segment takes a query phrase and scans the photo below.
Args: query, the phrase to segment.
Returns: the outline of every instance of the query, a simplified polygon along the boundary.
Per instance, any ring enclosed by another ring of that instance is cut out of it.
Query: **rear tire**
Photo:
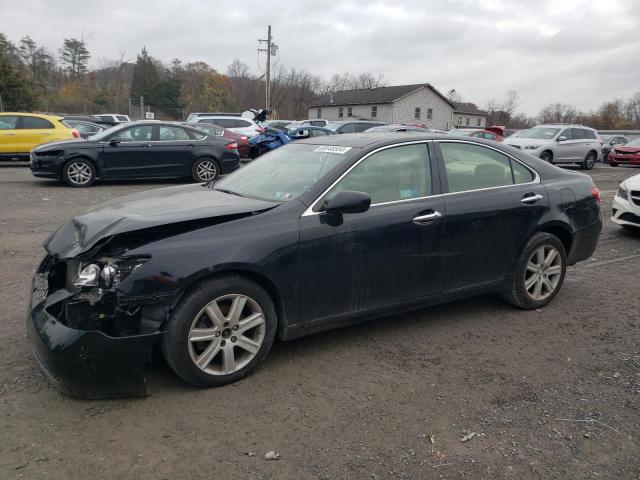
[[[512,274],[511,283],[502,294],[504,300],[513,305],[523,309],[533,309],[543,307],[553,300],[562,286],[566,272],[566,254],[562,242],[555,236],[549,233],[539,232],[534,235],[527,243],[523,249],[517,261],[516,266]]]
[[[166,361],[179,377],[192,385],[202,387],[214,387],[237,381],[246,376],[264,361],[270,350],[276,334],[277,317],[273,301],[265,290],[255,283],[241,276],[230,275],[219,277],[203,282],[185,295],[178,305],[167,325],[167,329],[161,341],[161,347]]]
[[[212,158],[204,157],[195,161],[192,168],[192,176],[193,180],[200,183],[203,182],[209,182],[215,180],[219,176],[220,168],[217,161]]]
[[[65,183],[70,186],[76,188],[84,188],[89,187],[94,184],[96,177],[96,170],[93,164],[89,160],[78,158],[67,161],[63,168],[62,177]]]
[[[580,168],[584,170],[592,170],[595,165],[597,159],[597,155],[594,151],[589,151],[584,160],[580,165]]]
[[[609,165],[613,167],[617,167],[619,164],[620,163],[614,162],[609,161]]]

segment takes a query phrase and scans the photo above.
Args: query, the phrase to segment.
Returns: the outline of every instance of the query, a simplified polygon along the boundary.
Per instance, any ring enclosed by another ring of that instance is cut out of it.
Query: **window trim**
[[[443,196],[463,194],[465,193],[499,189],[504,188],[508,188],[525,185],[540,184],[541,180],[538,172],[513,156],[489,145],[480,144],[463,140],[450,140],[434,140],[434,144],[438,145],[437,151],[441,165],[441,170],[444,168],[444,159],[440,147],[440,143],[461,143],[473,145],[493,150],[507,157],[510,161],[514,161],[518,163],[528,170],[533,173],[534,177],[532,181],[523,183],[516,183],[509,185],[504,185],[492,187],[487,187],[456,192],[449,192],[449,191],[442,193]],[[446,169],[439,174],[447,179],[447,190],[449,190],[448,179],[446,173]]]
[[[328,192],[358,165],[372,155],[381,151],[391,148],[402,146],[418,144],[424,144],[427,150],[431,172],[432,188],[433,186],[433,171],[432,164],[433,159],[429,150],[429,144],[434,142],[431,140],[417,140],[382,146],[366,154],[353,164],[342,174],[326,189],[317,197],[303,213],[300,217],[319,215],[323,213],[322,211],[313,211],[314,207],[323,199]],[[371,204],[370,208],[381,205],[386,205],[399,203],[403,203],[441,196],[443,194],[433,194],[425,196],[391,201]]]

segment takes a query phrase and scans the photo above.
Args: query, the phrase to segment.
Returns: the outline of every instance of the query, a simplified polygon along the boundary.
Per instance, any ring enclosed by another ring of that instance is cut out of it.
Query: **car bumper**
[[[63,289],[46,296],[46,288],[35,287],[43,283],[36,273],[32,287],[26,322],[26,329],[35,359],[47,377],[55,387],[72,396],[84,398],[105,398],[139,396],[148,395],[144,374],[145,364],[150,357],[151,351],[161,334],[160,332],[115,338],[98,331],[85,331],[68,327],[60,320],[61,312],[54,316],[51,311],[64,311],[57,308],[58,304],[71,297],[71,293]]]
[[[640,165],[640,155],[623,155],[610,153],[608,156],[608,160],[609,164],[623,164],[636,165]]]
[[[620,225],[626,225],[640,227],[640,205],[636,204],[629,200],[624,199],[616,195],[614,198],[612,205],[612,214],[611,221]],[[640,200],[638,200],[639,204]]]
[[[599,216],[599,220],[588,226],[575,231],[571,248],[567,255],[567,264],[572,265],[588,258],[592,256],[596,249],[599,238],[602,228],[602,221]]]
[[[59,179],[62,178],[62,170],[64,163],[64,158],[57,156],[41,156],[31,153],[30,158],[30,168],[33,175],[37,177],[51,178],[55,178]]]

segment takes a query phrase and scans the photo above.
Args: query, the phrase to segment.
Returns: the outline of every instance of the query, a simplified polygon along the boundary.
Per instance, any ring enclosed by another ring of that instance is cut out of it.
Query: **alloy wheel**
[[[258,303],[248,296],[237,294],[230,294],[217,298],[206,305],[197,315],[191,325],[188,336],[188,346],[191,359],[196,366],[205,373],[212,375],[228,375],[238,371],[247,365],[257,354],[264,340],[266,330],[264,313]]]
[[[532,252],[527,262],[524,274],[524,286],[527,294],[532,300],[540,301],[545,299],[554,293],[560,281],[562,274],[562,258],[558,250],[553,245],[543,245]]]
[[[91,167],[83,162],[75,162],[71,163],[67,169],[67,175],[69,179],[73,184],[80,185],[84,185],[90,182],[92,175]]]
[[[209,181],[214,180],[217,174],[217,170],[216,166],[213,161],[204,160],[197,165],[196,169],[196,173],[199,178],[203,181]]]
[[[596,158],[595,154],[591,153],[590,152],[587,156],[586,161],[586,165],[587,169],[591,169],[595,165],[596,159]]]

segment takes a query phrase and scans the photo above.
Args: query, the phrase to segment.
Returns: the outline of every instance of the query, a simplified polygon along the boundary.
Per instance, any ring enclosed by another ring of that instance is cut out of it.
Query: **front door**
[[[532,226],[537,225],[539,218],[548,210],[548,201],[544,187],[536,180],[536,175],[521,163],[492,148],[470,143],[440,141],[438,145],[446,176],[445,213],[444,219],[445,243],[443,291],[451,291],[502,280],[516,258],[525,240],[532,233]]]
[[[554,159],[561,162],[566,161],[574,161],[579,158],[578,152],[580,149],[580,144],[581,140],[574,138],[572,132],[572,128],[565,128],[557,138],[565,137],[565,139],[556,141],[556,145]]]
[[[314,307],[300,312],[302,321],[308,323],[407,302],[439,293],[441,289],[443,224],[441,215],[444,207],[442,195],[433,195],[436,175],[429,158],[427,144],[419,143],[384,149],[370,155],[360,162],[329,191],[322,201],[344,190],[364,191],[372,197],[372,205],[366,213],[344,214],[337,224],[322,212],[313,212],[300,218],[300,304]]]
[[[149,172],[153,170],[154,164],[152,145],[154,126],[146,124],[129,127],[118,131],[108,138],[100,155],[101,173],[105,178],[132,178],[149,176]]]

